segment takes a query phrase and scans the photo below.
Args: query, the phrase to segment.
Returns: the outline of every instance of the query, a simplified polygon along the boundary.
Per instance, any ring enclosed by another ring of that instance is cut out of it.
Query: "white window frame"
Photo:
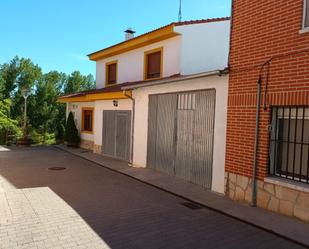
[[[307,0],[304,0],[303,9],[303,15],[302,30],[299,32],[302,33],[309,32],[309,26],[307,27],[305,26],[306,16],[307,12],[306,14],[307,6]],[[308,14],[309,16],[309,13]]]

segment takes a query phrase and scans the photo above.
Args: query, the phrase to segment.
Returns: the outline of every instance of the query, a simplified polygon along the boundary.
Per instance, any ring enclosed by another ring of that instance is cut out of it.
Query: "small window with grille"
[[[178,105],[177,109],[180,110],[194,110],[195,108],[195,93],[183,93],[178,95]]]
[[[309,183],[309,107],[272,107],[272,119],[270,141],[270,174],[273,175],[301,182]]]

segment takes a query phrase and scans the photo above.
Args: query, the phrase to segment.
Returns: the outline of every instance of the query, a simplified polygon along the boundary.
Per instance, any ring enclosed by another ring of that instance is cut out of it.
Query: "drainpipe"
[[[132,127],[131,144],[131,148],[130,163],[133,164],[133,153],[134,137],[134,127],[135,111],[135,100],[131,95],[127,94],[126,90],[123,90],[123,92],[124,96],[125,96],[132,100],[132,106],[133,104],[132,113]]]
[[[257,203],[257,181],[256,177],[258,164],[257,159],[258,150],[259,140],[259,126],[260,112],[261,88],[262,78],[261,74],[260,74],[257,85],[257,95],[256,114],[256,118],[255,137],[254,152],[253,165],[252,184],[252,194],[251,205],[252,207],[256,207]]]

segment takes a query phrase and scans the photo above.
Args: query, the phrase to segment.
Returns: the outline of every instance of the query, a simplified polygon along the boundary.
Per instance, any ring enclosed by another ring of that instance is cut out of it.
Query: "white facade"
[[[133,91],[133,97],[135,100],[135,108],[134,131],[133,140],[134,138],[133,151],[133,165],[137,167],[146,167],[147,149],[148,119],[148,103],[150,94],[156,94],[176,92],[207,89],[216,89],[215,118],[213,154],[213,165],[212,186],[212,190],[220,193],[224,193],[224,167],[225,155],[226,133],[227,111],[228,81],[228,76],[213,76],[209,77],[206,77],[174,82],[172,83],[152,86],[140,88]]]
[[[102,137],[103,115],[103,110],[128,110],[132,111],[132,99],[120,99],[118,101],[118,105],[116,108],[113,104],[113,100],[100,100],[92,102],[75,102],[67,104],[67,114],[72,111],[75,121],[77,129],[79,130],[80,136],[82,140],[93,141],[97,145],[102,146]],[[94,108],[93,123],[94,121],[93,128],[93,134],[89,133],[84,133],[81,131],[82,109],[86,107],[90,107]]]
[[[229,43],[230,25],[230,20],[225,21],[176,26],[174,30],[180,35],[158,42],[117,55],[104,59],[96,61],[96,85],[97,89],[105,87],[105,64],[112,61],[117,61],[118,70],[117,79],[117,83],[131,82],[144,80],[144,52],[158,48],[163,47],[163,70],[162,77],[168,77],[177,74],[186,75],[210,71],[217,70],[222,70],[226,68],[228,64]]]
[[[132,107],[133,107],[131,99],[124,99],[122,100],[118,100],[118,105],[116,108],[113,104],[113,100],[103,100],[95,101],[94,119],[94,131],[95,135],[94,140],[94,144],[101,146],[102,146],[102,142],[103,134],[102,136],[103,120],[103,110],[127,110],[132,111]]]
[[[181,42],[181,67],[180,71],[182,75],[186,75],[211,71],[216,70],[221,70],[226,68],[228,64],[229,45],[230,27],[230,21],[223,21],[219,22],[215,22],[200,24],[196,24],[177,26],[175,27],[175,31],[181,34],[182,39]]]
[[[162,76],[165,77],[180,73],[180,45],[181,37],[177,36],[172,38],[159,42],[140,48],[118,55],[102,60],[96,61],[96,85],[97,89],[105,87],[105,64],[111,61],[117,60],[118,73],[117,78],[117,83],[131,82],[143,80],[144,78],[144,52],[154,49],[158,48],[163,47],[163,69]]]
[[[89,133],[85,133],[81,132],[82,120],[82,108],[89,107],[94,107],[94,102],[76,102],[72,103],[68,103],[67,106],[67,116],[69,112],[72,112],[73,114],[76,126],[79,131],[81,139],[84,140],[90,141],[94,141],[94,134]]]
[[[133,99],[118,99],[118,106],[114,106],[113,99],[105,100],[96,100],[92,102],[75,102],[67,104],[67,112],[72,111],[74,115],[77,126],[80,132],[82,115],[82,107],[94,107],[93,133],[85,133],[81,132],[81,140],[90,141],[94,151],[98,152],[102,152],[103,136],[103,111],[108,110],[131,111],[132,115],[132,142],[133,144],[131,149],[133,153],[132,164],[137,167],[146,167],[147,153],[148,121],[148,107],[149,95],[198,90],[216,89],[216,95],[214,129],[212,182],[211,190],[224,194],[224,170],[226,135],[227,109],[228,83],[228,76],[218,76],[192,75],[207,72],[222,70],[228,66],[229,39],[230,27],[230,21],[221,21],[219,22],[209,22],[197,24],[181,25],[174,27],[174,31],[180,34],[171,38],[100,60],[96,61],[96,89],[105,87],[106,67],[106,63],[117,61],[117,84],[128,82],[144,81],[144,56],[147,51],[159,48],[163,48],[162,58],[163,62],[162,77],[168,77],[176,74],[187,75],[191,75],[189,79],[185,77],[179,79],[172,82],[167,83],[141,87],[133,90],[132,95]]]

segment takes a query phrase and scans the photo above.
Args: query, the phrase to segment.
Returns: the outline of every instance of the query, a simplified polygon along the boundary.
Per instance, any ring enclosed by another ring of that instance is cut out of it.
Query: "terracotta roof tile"
[[[189,25],[193,24],[208,23],[224,21],[226,21],[230,20],[230,17],[224,17],[220,18],[213,18],[207,19],[193,20],[178,22],[170,23],[176,26]]]
[[[131,39],[130,40],[130,41],[136,39],[140,37],[165,28],[171,25],[179,26],[195,24],[208,23],[224,21],[230,20],[230,17],[224,17],[220,18],[213,18],[205,19],[193,20],[178,22],[173,22],[169,24],[158,28],[142,34]],[[99,52],[119,45],[127,42],[126,40],[121,42],[94,52],[87,55],[88,57]]]
[[[79,97],[84,96],[89,94],[106,93],[113,92],[117,92],[122,91],[121,87],[128,86],[142,84],[146,82],[152,82],[161,81],[167,79],[177,78],[181,78],[181,76],[180,74],[176,74],[170,76],[152,80],[146,80],[127,82],[121,83],[106,87],[98,89],[84,91],[71,94],[70,94],[59,96],[59,98],[64,98]]]

